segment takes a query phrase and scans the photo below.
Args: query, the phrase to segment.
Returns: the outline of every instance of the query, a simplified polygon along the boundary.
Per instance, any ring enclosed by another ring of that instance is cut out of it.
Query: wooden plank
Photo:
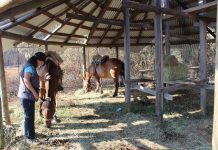
[[[7,89],[6,84],[5,74],[4,67],[3,51],[2,38],[0,35],[0,89],[1,101],[0,103],[3,105],[0,105],[2,107],[1,111],[2,110],[0,114],[3,113],[3,117],[7,125],[10,125],[11,123],[9,112],[8,103]],[[2,123],[1,121],[0,125]]]
[[[110,25],[123,26],[123,22],[122,20],[106,19],[100,18],[93,16],[85,16],[77,14],[67,13],[66,18],[75,19],[86,21],[88,21],[96,23],[100,23]],[[138,22],[136,23],[130,23],[130,26],[133,27],[150,27],[150,23],[142,22]]]
[[[217,1],[212,1],[214,2],[209,2],[202,5],[197,6],[187,9],[182,12],[187,13],[198,13],[202,12],[202,13],[206,11],[210,11],[216,9],[217,7]]]
[[[128,110],[130,113],[130,38],[129,29],[130,25],[129,16],[129,10],[128,8],[124,8],[124,50],[125,66],[125,84],[126,82],[125,89],[125,100],[127,104]],[[123,0],[123,2],[124,4],[128,2],[128,0]]]
[[[52,0],[46,1],[42,0],[38,0],[36,1],[32,0],[30,1],[19,5],[9,9],[1,13],[0,18],[0,22],[5,20],[7,19],[11,19],[11,21],[14,17],[15,16],[29,11],[33,9],[35,9],[43,5],[49,5],[57,1],[58,0]]]
[[[105,13],[107,10],[109,6],[112,1],[110,0],[105,0],[103,4],[100,12],[97,17],[98,18],[102,18]],[[96,29],[98,25],[97,21],[96,23],[95,21],[94,24],[93,24],[89,33],[89,36],[86,43],[90,43],[89,42],[91,38],[89,37],[92,36]]]
[[[119,59],[119,47],[117,45],[116,50],[116,58]]]
[[[151,82],[156,81],[150,78],[144,78],[142,79],[131,79],[130,82],[131,83],[146,82]]]
[[[52,41],[45,41],[33,38],[32,38],[25,36],[9,32],[5,31],[1,31],[0,29],[0,35],[4,38],[10,39],[18,41],[23,41],[29,43],[33,43],[41,45],[46,45],[44,44],[53,45],[68,46],[85,46],[85,44],[73,43],[67,43]]]
[[[82,66],[83,70],[83,77],[85,77],[86,65],[86,55],[85,46],[83,46],[83,68]]]
[[[161,90],[163,87],[163,54],[162,31],[162,22],[161,15],[160,13],[155,11],[156,12],[154,20],[155,36],[155,65],[156,83],[156,102],[155,100],[156,114],[160,117],[161,123],[163,119],[163,92],[161,92]],[[158,11],[161,7],[161,3],[159,0],[155,0],[155,4]]]
[[[213,122],[213,126],[212,141],[212,148],[213,150],[217,150],[218,148],[218,139],[217,141],[218,137],[218,44],[216,44],[216,54],[215,58],[216,56],[215,63],[215,81],[216,85],[215,83],[214,99],[214,109]],[[216,22],[216,35],[218,35],[218,22]],[[216,38],[216,43],[218,43],[218,38]],[[218,10],[217,12],[217,21],[218,19]],[[218,7],[218,4],[217,5]]]
[[[206,59],[207,61],[207,45],[206,34],[207,34],[206,32],[206,28],[207,26],[205,21],[200,20],[199,22],[200,26],[199,30],[200,34],[200,52],[199,56],[200,66],[200,80],[204,80],[207,79],[207,72],[206,68],[207,64]],[[200,104],[201,112],[204,116],[206,113],[206,104],[207,92],[205,88],[201,88],[200,91]],[[199,3],[202,2],[201,6],[202,5],[206,3],[206,0],[199,0]]]
[[[156,96],[156,91],[157,90],[155,90],[148,88],[147,88],[143,86],[138,85],[136,86],[130,89],[133,89],[138,90],[144,92],[148,94],[150,94],[154,96]],[[164,98],[167,100],[171,100],[172,102],[173,98],[173,95],[167,94],[169,93],[164,93]],[[156,97],[156,101],[157,101],[157,97]]]
[[[68,0],[58,0],[60,1],[56,1],[56,2],[44,7],[39,10],[34,12],[34,13],[31,14],[26,16],[26,17],[21,18],[23,19],[19,19],[19,21],[15,21],[15,22],[9,25],[4,27],[5,28],[0,28],[3,30],[7,30],[26,21],[33,18],[34,17],[35,17],[48,10],[53,8],[66,2],[66,1],[70,1]],[[13,8],[13,13],[12,13],[13,15],[11,16],[15,16],[16,12],[16,10],[15,12]],[[42,0],[41,1],[45,3],[45,2],[46,1]],[[36,3],[39,1],[35,1]],[[19,9],[23,9],[21,8],[19,7]],[[3,20],[5,19],[4,17]],[[6,13],[5,15],[7,15]]]
[[[159,8],[155,6],[147,5],[136,2],[130,1],[125,5],[123,6],[125,7],[132,8],[137,10],[141,10],[149,12],[162,13],[175,16],[178,17],[178,16],[181,17],[188,17],[196,20],[199,19],[207,21],[209,21],[213,22],[214,20],[211,18],[205,16],[199,15],[195,15],[188,13],[186,13],[182,11],[178,11],[173,9],[165,8],[161,8],[161,7]],[[168,18],[164,18],[167,19],[172,18],[170,17],[166,17]]]
[[[163,92],[171,92],[183,89],[188,89],[193,87],[196,85],[190,84],[178,84],[169,86],[163,88]]]

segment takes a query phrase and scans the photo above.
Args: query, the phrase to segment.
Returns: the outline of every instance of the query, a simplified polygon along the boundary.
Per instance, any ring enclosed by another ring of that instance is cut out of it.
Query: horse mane
[[[63,64],[63,59],[54,51],[47,51],[46,53],[45,51],[46,57],[47,55],[46,60],[50,60],[56,64],[58,67],[62,62]]]

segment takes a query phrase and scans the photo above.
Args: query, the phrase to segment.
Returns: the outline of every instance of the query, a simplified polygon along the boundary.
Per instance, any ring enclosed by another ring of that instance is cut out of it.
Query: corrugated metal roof
[[[108,5],[104,6],[107,0],[102,1],[100,0],[90,1],[82,0],[57,0],[53,2],[54,7],[49,8],[48,3],[42,4],[40,8],[34,8],[28,11],[14,15],[14,19],[5,19],[0,22],[0,28],[5,29],[3,26],[9,26],[15,22],[19,25],[14,26],[6,31],[19,34],[21,35],[30,36],[33,31],[35,31],[34,37],[39,39],[50,35],[46,32],[52,33],[51,37],[48,37],[49,41],[59,41],[72,43],[78,40],[81,40],[79,36],[88,36],[88,44],[123,44],[123,25],[110,25],[105,22],[113,20],[114,22],[123,21],[123,13],[122,0],[117,0],[109,1]],[[154,12],[149,12],[137,11],[132,8],[131,7],[130,16],[131,23],[145,23],[143,22],[150,23],[146,26],[139,26],[135,27],[131,26],[130,29],[131,43],[149,43],[154,42],[154,30]],[[171,33],[170,40],[176,43],[188,42],[192,39],[199,39],[199,28],[198,21],[187,17],[181,17],[167,22],[170,24],[170,35]],[[199,5],[198,1],[180,0],[180,4],[175,0],[170,0],[170,8],[179,11]],[[80,18],[70,19],[66,18],[65,11],[77,14],[84,16]],[[216,8],[208,11],[206,15],[212,18],[216,18]],[[96,17],[100,20],[95,21],[89,20],[84,20],[88,17]],[[154,0],[150,2],[145,0],[145,4],[154,6]],[[215,33],[214,26],[210,26],[210,30]],[[214,39],[214,35],[209,35],[210,39]],[[73,6],[70,10],[69,6]],[[185,36],[188,38],[180,38]],[[94,10],[93,10],[96,6],[98,7]],[[137,2],[140,0],[134,0]],[[165,31],[164,27],[162,31]],[[24,20],[22,25],[22,20]],[[177,37],[173,36],[177,35]]]

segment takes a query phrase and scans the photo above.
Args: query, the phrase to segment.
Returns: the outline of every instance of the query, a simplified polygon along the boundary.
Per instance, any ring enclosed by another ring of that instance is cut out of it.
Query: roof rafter
[[[103,17],[103,16],[107,10],[107,9],[109,6],[111,2],[111,0],[105,0],[102,6],[102,10],[100,12],[97,17],[99,18]],[[96,29],[96,28],[98,24],[96,23],[95,22],[92,26],[92,28],[89,34],[89,36],[93,36],[92,35]],[[88,36],[87,43],[88,43],[90,39]]]
[[[100,45],[108,32],[112,25],[108,25],[107,30],[106,28],[106,32],[105,30],[103,34],[101,37],[100,41],[98,42]],[[120,9],[116,14],[114,18],[116,20],[119,15],[122,11],[122,9]]]
[[[55,30],[56,31],[51,34],[50,35],[46,40],[48,40],[53,34],[57,32],[66,24],[72,19],[68,18],[65,20],[64,20],[59,28]],[[75,12],[79,12],[88,5],[87,1],[86,3],[82,5],[80,9],[79,9],[74,6],[72,8]],[[47,12],[45,12],[49,14],[47,15],[53,15]],[[71,5],[70,3],[69,5]]]
[[[115,39],[114,37],[114,39],[111,44],[112,44],[116,43],[119,38],[120,38],[124,31],[124,28],[120,29],[120,30],[117,34]],[[133,12],[132,15],[131,14],[129,21],[130,19],[130,23],[131,25],[131,20],[133,20],[138,14],[138,12]],[[141,0],[141,2],[146,2],[146,0]]]
[[[216,8],[217,4],[217,3],[216,1],[207,3],[203,5],[198,6],[191,8],[187,9],[187,8],[186,4],[181,2],[180,0],[176,0],[176,2],[180,5],[181,5],[182,8],[185,9],[184,12],[189,13],[189,12],[198,13],[204,10],[207,10]],[[215,33],[211,31],[209,27],[207,27],[207,31],[215,38],[216,38],[216,34]]]
[[[37,16],[46,11],[48,11],[48,10],[58,6],[66,2],[66,1],[70,1],[68,0],[60,0],[56,2],[42,8],[36,11],[30,15],[27,16],[22,18],[23,19],[19,19],[17,22],[17,20],[13,23],[9,25],[4,27],[5,28],[0,28],[3,30],[7,30],[22,23],[23,22],[24,22],[33,18]]]
[[[71,32],[69,36],[67,36],[66,40],[63,42],[67,43],[72,36],[74,36],[78,29],[84,24],[85,20],[84,20],[79,23],[81,24],[77,24],[79,25]],[[96,5],[96,6],[92,8],[92,10],[88,13],[90,14],[94,13],[94,12],[99,6],[100,5]]]
[[[141,37],[142,31],[143,33],[143,28],[141,28],[139,32],[138,37],[136,43],[139,43],[139,41]],[[147,18],[148,14],[148,12],[145,12],[143,20],[145,20]],[[150,5],[152,1],[153,0],[148,0],[148,5]]]
[[[158,13],[162,13],[176,16],[177,17],[187,17],[191,18],[195,20],[198,20],[213,21],[212,18],[207,17],[202,15],[195,14],[191,14],[191,12],[187,13],[187,12],[184,11],[186,10],[181,11],[177,11],[172,9],[166,8],[158,8],[154,6],[149,5],[151,6],[149,6],[144,4],[142,4],[135,2],[130,1],[126,3],[125,2],[124,7],[132,8],[134,9],[148,11]]]
[[[32,0],[30,1],[25,3],[14,7],[12,10],[12,8],[5,11],[1,13],[0,18],[0,22],[7,19],[12,19],[13,21],[14,17],[15,16],[31,10],[39,7],[42,5],[48,4],[46,5],[48,5],[53,3],[57,1],[58,0],[51,0],[47,1],[43,0],[38,0],[36,1]]]

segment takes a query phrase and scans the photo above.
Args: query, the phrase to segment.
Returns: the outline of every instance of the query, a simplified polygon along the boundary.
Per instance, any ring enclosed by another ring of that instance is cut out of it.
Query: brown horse
[[[91,88],[90,80],[92,76],[95,78],[97,87],[96,88],[96,92],[98,92],[100,86],[101,90],[100,88],[101,93],[103,92],[102,89],[102,85],[101,78],[112,78],[115,84],[115,90],[113,96],[114,97],[116,97],[118,92],[119,82],[119,78],[120,76],[123,81],[124,77],[124,64],[121,60],[114,58],[109,58],[109,56],[104,56],[97,61],[99,62],[92,62],[92,63],[88,68],[85,73],[85,75],[83,79],[83,85],[86,92],[88,92],[92,89]]]
[[[56,95],[60,88],[59,87],[61,86],[62,82],[63,71],[61,69],[59,63],[63,61],[61,59],[60,57],[58,58],[56,53],[52,52],[47,52],[46,55],[46,60],[44,65],[37,69],[38,74],[43,77],[45,74],[49,74],[51,77],[49,81],[44,82],[40,82],[40,87],[39,96],[41,101],[40,102],[40,115],[43,117],[44,121],[44,125],[49,128],[51,127],[51,120],[55,117],[57,116],[55,115],[56,109]]]

